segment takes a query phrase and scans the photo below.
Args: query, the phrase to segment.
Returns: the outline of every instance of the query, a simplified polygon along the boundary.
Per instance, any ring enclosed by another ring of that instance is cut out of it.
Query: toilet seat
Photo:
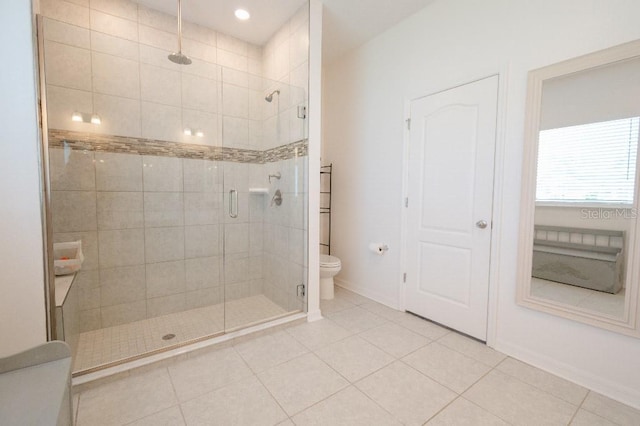
[[[341,263],[340,259],[334,256],[326,255],[320,255],[320,267],[337,267],[341,265]]]

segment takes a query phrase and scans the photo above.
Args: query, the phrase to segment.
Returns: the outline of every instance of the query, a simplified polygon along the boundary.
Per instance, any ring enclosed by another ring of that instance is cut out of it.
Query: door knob
[[[476,225],[478,228],[483,229],[487,228],[488,224],[487,221],[483,220],[481,220],[477,222]]]

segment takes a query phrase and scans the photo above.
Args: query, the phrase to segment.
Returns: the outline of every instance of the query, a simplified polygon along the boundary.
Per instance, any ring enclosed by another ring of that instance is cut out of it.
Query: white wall
[[[43,249],[40,209],[40,182],[38,160],[39,143],[37,130],[34,55],[32,32],[31,3],[27,0],[0,3],[0,39],[12,41],[6,44],[6,56],[11,61],[3,61],[0,66],[0,92],[2,96],[0,103],[0,126],[2,130],[2,152],[0,156],[0,265],[1,274],[0,283],[0,357],[17,352],[46,341],[46,322],[44,294]]]
[[[520,188],[527,71],[638,38],[640,31],[635,18],[640,14],[640,3],[633,0],[600,1],[596,0],[489,0],[481,2],[465,0],[440,0],[325,68],[324,85],[323,161],[334,163],[334,187],[332,252],[342,259],[343,269],[338,282],[363,294],[393,306],[399,306],[401,268],[400,247],[404,106],[405,100],[425,95],[492,74],[501,73],[500,128],[496,167],[498,176],[496,221],[500,230],[496,260],[497,324],[494,345],[498,349],[628,403],[638,406],[640,399],[640,370],[633,367],[640,358],[640,341],[517,306],[515,302]],[[391,248],[386,256],[374,256],[366,250],[369,241],[384,241]]]

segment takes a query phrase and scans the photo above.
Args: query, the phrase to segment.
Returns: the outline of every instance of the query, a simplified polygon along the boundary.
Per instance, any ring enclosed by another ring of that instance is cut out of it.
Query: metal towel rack
[[[331,255],[331,201],[332,179],[332,163],[328,165],[320,167],[320,186],[321,190],[320,203],[320,215],[328,215],[328,226],[326,243],[323,243],[321,238],[320,247],[327,247],[327,254]],[[321,191],[325,188],[323,178],[324,180],[328,179],[328,191]],[[324,207],[322,203],[326,203]]]

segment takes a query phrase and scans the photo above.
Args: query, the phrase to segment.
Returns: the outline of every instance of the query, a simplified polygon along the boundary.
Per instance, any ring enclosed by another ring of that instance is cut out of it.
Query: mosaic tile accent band
[[[54,129],[49,129],[49,148],[61,148],[68,147],[74,150],[80,150],[130,154],[212,160],[245,163],[256,163],[260,164],[279,161],[297,157],[306,156],[308,152],[308,140],[302,140],[264,151],[190,144],[140,138],[78,132]]]

